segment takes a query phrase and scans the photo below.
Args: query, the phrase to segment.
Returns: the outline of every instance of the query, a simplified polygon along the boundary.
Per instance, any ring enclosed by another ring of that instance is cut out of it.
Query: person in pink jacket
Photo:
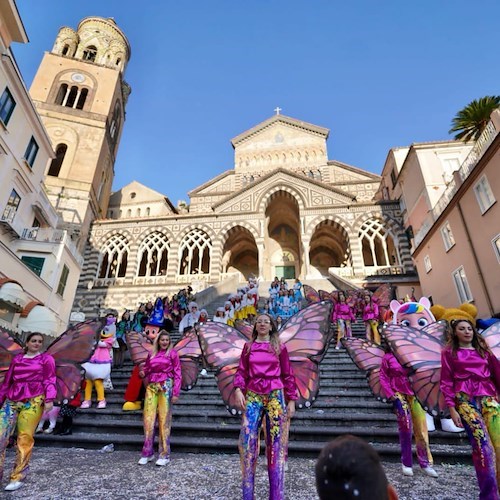
[[[245,344],[234,380],[237,407],[244,412],[239,442],[242,476],[242,491],[244,500],[254,499],[254,488],[255,472],[258,455],[259,432],[264,418],[269,482],[269,498],[273,500],[284,500],[284,476],[288,442],[287,437],[287,422],[295,414],[295,401],[298,397],[296,384],[287,349],[280,341],[275,323],[268,314],[260,314],[255,323],[251,342]]]
[[[379,308],[376,302],[372,300],[372,296],[368,293],[365,293],[363,300],[362,318],[365,324],[366,330],[366,338],[371,341],[380,344],[380,335],[378,329],[379,312]]]
[[[472,456],[480,491],[480,499],[499,500],[498,482],[500,463],[500,415],[498,397],[500,390],[500,363],[470,321],[463,319],[457,319],[450,322],[451,331],[448,346],[443,349],[441,356],[441,389],[455,425],[465,428],[472,447]]]
[[[404,475],[413,477],[412,460],[412,427],[416,442],[417,456],[420,467],[428,476],[437,477],[437,473],[433,468],[433,458],[430,451],[426,419],[425,412],[415,397],[410,385],[406,369],[402,366],[391,352],[386,352],[382,360],[380,372],[380,381],[382,390],[387,399],[392,401],[394,411],[397,417],[401,452],[402,470]]]
[[[48,411],[53,408],[53,402],[57,394],[56,384],[55,361],[50,354],[42,353],[43,338],[41,334],[32,333],[27,336],[25,352],[14,357],[10,365],[0,390],[0,481],[3,475],[6,448],[16,425],[17,429],[17,451],[14,467],[10,476],[10,483],[6,486],[5,491],[14,491],[20,488],[29,470],[29,464],[34,444],[34,435],[38,424],[42,416],[44,409]]]
[[[138,374],[147,380],[146,394],[144,403],[143,416],[144,434],[145,438],[139,465],[145,465],[154,458],[154,432],[157,415],[158,415],[159,445],[159,455],[155,465],[164,466],[170,462],[170,438],[172,411],[172,405],[178,401],[181,385],[181,369],[179,357],[172,344],[169,333],[165,330],[161,330],[155,340],[153,346],[153,350],[146,360],[143,370]]]
[[[338,331],[336,349],[340,349],[341,345],[340,339],[344,337],[348,338],[352,337],[351,322],[355,320],[355,316],[352,308],[346,301],[346,296],[341,290],[338,295],[338,301],[335,305],[332,314],[332,318],[337,324]]]

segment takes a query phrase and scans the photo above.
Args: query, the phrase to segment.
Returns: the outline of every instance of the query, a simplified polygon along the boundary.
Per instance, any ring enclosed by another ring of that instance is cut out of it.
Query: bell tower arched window
[[[65,83],[60,86],[55,102],[56,104],[71,108],[83,110],[88,94],[89,90],[86,88],[79,88],[78,86],[74,85],[70,87]]]
[[[83,60],[89,61],[91,62],[95,62],[97,54],[97,48],[94,46],[88,46],[83,52]]]
[[[59,144],[56,149],[56,157],[52,161],[48,171],[48,175],[51,176],[58,177],[65,157],[67,150],[67,144]]]

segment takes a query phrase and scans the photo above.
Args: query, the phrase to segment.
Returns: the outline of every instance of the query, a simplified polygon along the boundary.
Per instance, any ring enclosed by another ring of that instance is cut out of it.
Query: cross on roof
[[[278,107],[277,106],[274,110],[276,113],[276,115],[279,115],[280,113],[281,110],[282,112],[282,108]]]

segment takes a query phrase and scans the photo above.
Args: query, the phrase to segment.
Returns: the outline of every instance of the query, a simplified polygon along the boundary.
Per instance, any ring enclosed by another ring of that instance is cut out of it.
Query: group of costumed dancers
[[[499,499],[497,473],[500,437],[497,393],[500,387],[500,322],[479,334],[466,309],[447,316],[447,320],[437,321],[426,298],[403,303],[392,301],[383,315],[392,313],[392,320],[376,331],[372,322],[378,322],[381,312],[367,320],[367,339],[353,337],[348,322],[354,320],[341,317],[339,311],[348,300],[345,294],[313,299],[306,293],[311,303],[290,318],[278,332],[274,317],[266,313],[256,314],[254,323],[235,321],[233,326],[217,321],[195,322],[183,329],[183,336],[174,345],[169,333],[152,323],[142,332],[126,332],[127,345],[137,369],[136,376],[145,392],[143,410],[144,444],[138,464],[145,465],[155,458],[158,466],[166,466],[170,459],[170,437],[173,405],[178,401],[181,389],[188,390],[195,385],[202,366],[214,370],[219,390],[229,413],[241,416],[240,451],[243,499],[254,499],[254,484],[261,429],[264,433],[269,481],[269,499],[283,499],[290,422],[297,409],[310,407],[317,398],[320,385],[320,365],[330,344],[345,347],[358,367],[366,372],[371,389],[377,398],[391,402],[397,417],[401,450],[402,472],[405,476],[413,475],[411,443],[412,430],[415,436],[418,462],[426,476],[437,477],[430,450],[426,415],[450,419],[458,429],[465,429],[471,444],[481,499]],[[23,346],[7,330],[1,329],[0,342],[3,380],[0,390],[0,468],[2,472],[9,436],[17,429],[17,455],[6,491],[13,491],[21,487],[28,471],[35,433],[43,412],[55,405],[68,405],[81,387],[81,364],[100,364],[95,352],[100,348],[109,349],[107,340],[115,315],[110,314],[102,321],[80,323],[64,333],[42,353],[43,337],[39,334],[30,334]],[[362,294],[363,310],[380,301]],[[159,435],[159,450],[156,458],[153,447],[156,422]],[[96,386],[98,402],[105,399],[98,382],[85,386]],[[135,392],[127,402],[138,403],[140,395]],[[94,380],[104,380],[102,371]],[[92,397],[87,391],[84,402]]]

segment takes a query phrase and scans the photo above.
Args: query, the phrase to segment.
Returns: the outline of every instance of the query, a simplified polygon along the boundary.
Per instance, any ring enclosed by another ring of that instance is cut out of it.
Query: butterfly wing
[[[485,340],[491,350],[496,357],[496,358],[500,360],[500,322],[496,322],[481,333],[481,335]]]
[[[319,290],[318,293],[320,300],[325,301],[332,301],[333,299],[332,295],[331,293],[324,290]]]
[[[237,320],[234,325],[237,330],[241,333],[249,340],[252,338],[253,330],[254,327],[248,323],[244,322],[240,320]]]
[[[311,304],[302,309],[288,320],[280,331],[280,341],[285,344],[289,353],[290,359],[302,359],[307,358],[315,361],[318,363],[323,359],[330,341],[334,332],[330,327],[330,317],[333,304],[328,301],[323,301]]]
[[[444,333],[438,333],[443,331],[444,325],[439,326],[434,323],[420,330],[414,328],[391,324],[386,326],[383,330],[383,335],[388,341],[394,354],[400,363],[410,371],[409,378],[413,389],[417,398],[425,410],[434,415],[447,413],[448,409],[440,389],[441,363],[441,352],[444,345]]]
[[[151,342],[141,333],[140,333],[133,330],[126,333],[126,339],[131,358],[134,364],[140,365],[144,363],[147,359],[148,355],[152,353],[153,346]]]
[[[56,368],[56,380],[57,392],[56,401],[60,403],[66,400],[71,400],[80,389],[85,370],[80,365],[90,359],[96,347],[103,325],[102,320],[96,319],[76,324],[63,333],[51,343],[47,349],[47,353],[54,357]]]
[[[291,363],[295,378],[298,392],[298,397],[296,404],[298,408],[309,407],[316,399],[319,391],[320,381],[318,363],[310,359],[305,358],[303,359],[291,359]]]
[[[318,292],[312,287],[306,284],[303,285],[304,295],[308,303],[314,303],[319,302],[322,300],[321,299]]]
[[[372,300],[377,302],[378,305],[384,307],[388,307],[390,303],[391,299],[391,285],[387,284],[383,284],[376,289],[372,296]]]
[[[186,391],[193,388],[197,381],[199,369],[199,364],[202,354],[197,334],[195,329],[191,329],[175,344],[174,348],[178,353],[181,366],[182,377],[181,388]]]
[[[237,330],[227,325],[215,322],[207,322],[200,326],[199,331],[199,339],[201,348],[207,362],[210,367],[216,370],[216,378],[218,387],[227,409],[233,415],[240,413],[236,406],[234,387],[234,377],[236,373],[243,348],[248,339]]]
[[[344,338],[341,341],[353,361],[359,369],[365,372],[367,377],[370,388],[373,394],[377,399],[386,401],[382,391],[380,381],[380,369],[385,352],[379,345],[360,338]]]
[[[22,352],[23,348],[19,340],[16,339],[15,334],[6,328],[0,327],[0,385],[2,384],[6,375],[11,362],[14,357]]]

